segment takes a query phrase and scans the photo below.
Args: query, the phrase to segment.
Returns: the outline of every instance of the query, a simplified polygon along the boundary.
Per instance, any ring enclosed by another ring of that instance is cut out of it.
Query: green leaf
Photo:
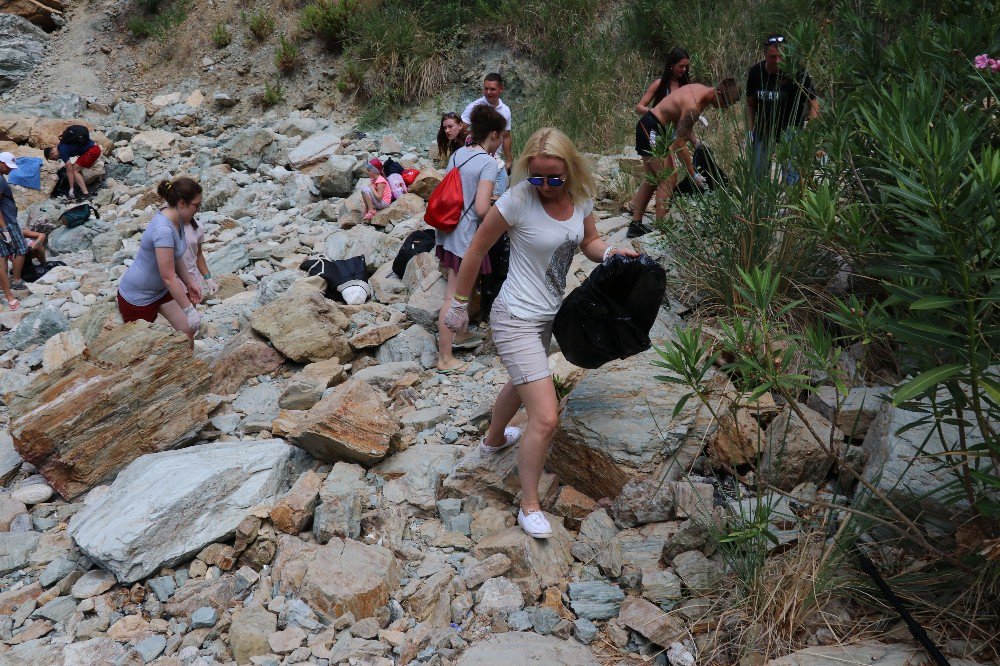
[[[688,401],[694,394],[693,392],[684,395],[679,399],[673,410],[671,418],[676,418],[683,409]]]
[[[910,305],[910,310],[931,310],[949,306],[964,302],[961,298],[945,296],[929,296],[917,300]]]
[[[908,382],[896,388],[893,397],[893,405],[898,406],[902,403],[914,397],[919,396],[961,372],[967,366],[964,364],[947,364],[920,374]]]
[[[994,402],[1000,405],[1000,384],[984,377],[979,377],[980,384]]]

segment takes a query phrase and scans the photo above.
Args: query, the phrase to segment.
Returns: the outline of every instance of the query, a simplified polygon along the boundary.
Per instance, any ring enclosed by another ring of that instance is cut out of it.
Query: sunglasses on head
[[[565,179],[561,177],[554,177],[532,176],[527,178],[527,180],[532,186],[540,187],[544,184],[547,184],[552,187],[562,187],[565,183]]]
[[[768,45],[781,43],[785,43],[785,37],[781,36],[774,36],[767,38],[766,43]]]

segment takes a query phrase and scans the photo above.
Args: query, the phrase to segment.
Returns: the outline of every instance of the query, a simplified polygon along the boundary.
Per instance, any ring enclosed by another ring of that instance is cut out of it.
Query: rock
[[[682,589],[681,580],[670,570],[648,570],[642,572],[641,588],[643,597],[658,606],[678,601],[682,595]]]
[[[349,341],[352,347],[357,350],[367,349],[380,346],[386,341],[400,333],[402,329],[397,324],[385,322],[380,322],[366,326],[358,330],[350,337]]]
[[[65,23],[63,16],[65,5],[61,0],[5,0],[1,7],[5,13],[16,15],[29,21],[46,32],[52,32]]]
[[[21,487],[10,494],[10,500],[28,505],[33,505],[47,501],[53,494],[52,488],[43,483],[32,483],[32,484]]]
[[[859,387],[851,388],[846,396],[839,396],[835,386],[822,386],[809,395],[807,405],[828,420],[833,419],[836,412],[836,421],[834,425],[848,437],[861,439],[865,437],[871,423],[889,398],[891,388],[882,386],[876,387]]]
[[[323,255],[332,260],[340,260],[358,256],[364,256],[369,271],[373,271],[383,264],[393,260],[400,244],[398,240],[367,225],[358,225],[342,231],[336,231],[329,236],[324,244]]]
[[[30,557],[38,545],[41,535],[36,532],[0,532],[0,576],[4,576],[27,566]]]
[[[289,424],[287,435],[295,445],[307,451],[319,460],[330,462],[345,460],[359,463],[364,466],[371,466],[385,458],[399,431],[399,425],[395,418],[383,404],[375,390],[361,380],[352,379],[337,387],[308,411],[295,418],[288,416]]]
[[[706,450],[714,466],[728,465],[732,467],[748,464],[756,460],[757,456],[764,447],[765,436],[753,414],[749,409],[733,406],[720,410],[718,426],[708,439]]]
[[[546,465],[562,482],[595,499],[618,496],[635,471],[651,471],[669,455],[678,461],[666,465],[673,470],[687,469],[701,450],[710,420],[699,416],[697,401],[689,401],[665,431],[661,415],[670,413],[686,391],[682,386],[658,382],[648,368],[659,357],[654,349],[629,358],[608,363],[597,373],[588,373],[570,394],[554,439],[552,452]],[[685,456],[691,456],[688,464],[680,464]]]
[[[78,599],[87,599],[102,594],[113,587],[116,581],[114,574],[108,571],[96,569],[87,572],[80,578],[74,584],[71,591],[72,595]]]
[[[279,499],[270,513],[270,518],[274,526],[281,531],[291,534],[297,534],[303,530],[309,522],[318,503],[320,488],[323,481],[321,476],[310,470],[299,477],[286,495]]]
[[[77,603],[72,597],[66,596],[61,596],[53,599],[34,612],[34,616],[48,619],[57,624],[63,623],[76,611]]]
[[[577,540],[572,546],[571,551],[575,558],[585,563],[589,563],[596,557],[610,546],[613,538],[618,534],[619,530],[606,509],[599,509],[593,512],[582,521]]]
[[[285,356],[297,362],[314,362],[335,357],[343,361],[352,359],[354,354],[343,332],[348,327],[348,320],[335,305],[318,293],[299,292],[273,302],[256,310],[251,317],[251,325],[256,332],[265,337]]]
[[[760,461],[758,473],[781,490],[791,490],[800,483],[810,481],[817,483],[824,481],[835,460],[826,452],[832,446],[834,451],[839,451],[843,445],[843,434],[820,415],[807,407],[799,405],[811,429],[822,439],[822,445],[814,438],[806,424],[791,410],[779,414],[766,430],[767,444]]]
[[[870,666],[906,666],[931,663],[922,648],[915,644],[887,644],[876,641],[868,640],[852,644],[840,644],[828,646],[811,646],[776,659],[767,662],[767,666],[843,666],[847,664],[864,664]],[[953,666],[978,666],[974,661],[949,657],[948,661]]]
[[[299,597],[317,612],[330,620],[350,612],[356,617],[372,617],[379,608],[389,603],[390,594],[398,588],[402,570],[392,553],[381,546],[364,544],[350,539],[333,538],[326,546],[306,546],[298,556],[291,555],[287,561],[282,551],[293,537],[284,537],[274,568],[276,578],[297,591]]]
[[[142,454],[171,449],[190,441],[208,421],[206,395],[209,388],[210,369],[201,361],[192,358],[188,338],[181,333],[160,331],[141,320],[106,332],[90,345],[88,352],[52,373],[41,374],[8,401],[14,446],[25,460],[32,463],[62,497],[69,499],[108,479]]]
[[[251,658],[270,653],[268,637],[277,630],[277,617],[257,603],[252,603],[236,611],[233,615],[229,630],[229,640],[233,656],[239,665],[249,663]]]
[[[446,279],[439,274],[435,276],[431,276],[420,286],[416,290],[412,291],[406,305],[406,312],[408,317],[417,324],[421,326],[429,332],[436,331],[437,319],[442,305],[446,290]]]
[[[391,206],[377,212],[370,222],[373,226],[380,227],[384,227],[390,224],[395,224],[414,217],[422,217],[426,207],[423,199],[416,195],[407,193],[394,201]]]
[[[60,309],[46,305],[39,309],[26,315],[14,329],[7,335],[10,346],[16,349],[23,350],[38,344],[43,344],[51,337],[70,328],[70,321]]]
[[[571,529],[579,530],[582,519],[588,516],[596,507],[596,503],[590,498],[569,486],[563,486],[560,490],[552,509],[553,514],[565,517],[566,526]]]
[[[953,531],[963,512],[970,509],[966,500],[953,498],[949,487],[956,479],[951,468],[941,463],[943,452],[959,449],[959,430],[955,424],[942,422],[938,428],[930,418],[929,423],[913,426],[915,422],[926,417],[931,409],[929,402],[923,402],[921,407],[929,411],[914,412],[895,407],[890,403],[885,403],[870,426],[862,446],[866,461],[861,471],[862,476],[880,490],[902,511],[913,518],[949,533]],[[983,444],[983,437],[978,427],[967,428],[965,445],[970,448]],[[856,505],[872,501],[870,493],[858,491],[854,500]]]
[[[148,576],[164,566],[171,566],[199,551],[207,544],[223,540],[232,535],[252,506],[273,501],[288,483],[289,464],[295,450],[280,440],[222,442],[144,456],[138,459],[122,472],[104,495],[89,503],[71,518],[68,531],[82,551],[116,575],[121,582],[130,583]]]
[[[622,602],[618,618],[620,623],[636,631],[657,645],[667,647],[676,641],[680,641],[687,637],[687,630],[683,623],[663,611],[651,602],[638,597],[629,596]]]
[[[482,561],[468,567],[461,572],[460,576],[468,589],[473,589],[484,583],[487,579],[494,578],[501,576],[509,570],[511,566],[511,562],[509,558],[501,553],[496,553]]]
[[[686,587],[697,594],[707,592],[714,589],[723,574],[720,566],[707,558],[699,551],[694,550],[679,554],[673,560],[674,569]]]
[[[597,666],[598,662],[588,648],[574,641],[563,640],[553,637],[548,637],[529,632],[508,632],[491,636],[487,639],[472,644],[458,659],[455,666],[509,666],[513,664],[572,664],[576,666]]]
[[[233,401],[232,406],[235,411],[260,420],[271,421],[278,416],[278,400],[281,393],[281,387],[269,381],[265,381],[241,390],[236,400]]]
[[[411,363],[418,362],[420,367],[429,368],[435,365],[437,360],[437,349],[435,337],[421,326],[411,326],[381,345],[376,353],[376,358],[380,364],[397,363]]]
[[[158,578],[150,579],[147,584],[161,602],[167,602],[176,590],[176,586],[174,576],[166,575]]]
[[[263,278],[258,286],[257,295],[257,300],[259,304],[266,305],[277,300],[288,291],[295,282],[303,277],[303,272],[296,269],[289,269],[273,273]]]
[[[329,131],[314,134],[305,139],[288,154],[288,165],[294,169],[299,169],[325,160],[336,153],[341,144],[342,133],[338,131]]]
[[[319,543],[327,543],[333,536],[357,539],[360,535],[361,514],[367,487],[363,479],[366,471],[361,466],[338,461],[328,475],[320,492],[321,505],[315,510],[313,531]]]
[[[597,628],[592,621],[585,618],[579,618],[574,621],[574,635],[579,641],[585,645],[589,645],[594,639],[597,633]]]
[[[95,664],[117,664],[122,662],[127,654],[125,648],[116,641],[106,637],[97,637],[86,641],[67,644],[62,649],[63,666],[91,666]]]
[[[435,169],[423,169],[414,181],[408,188],[409,193],[416,195],[425,201],[427,201],[434,190],[443,178],[443,173]]]
[[[402,426],[409,426],[418,431],[430,428],[445,421],[449,418],[451,411],[448,407],[440,406],[434,406],[407,413],[400,418],[400,422]]]
[[[169,152],[170,148],[180,137],[178,134],[160,129],[153,129],[140,132],[132,138],[132,145],[140,144],[145,146],[158,153],[164,153]]]
[[[664,521],[677,517],[685,517],[692,515],[706,521],[713,512],[713,499],[714,487],[710,484],[687,481],[667,481],[654,478],[637,477],[629,481],[613,504],[612,511],[617,523],[624,527],[633,527],[645,524]]]
[[[498,577],[486,580],[476,594],[477,604],[475,608],[476,612],[480,614],[495,612],[506,614],[521,610],[524,606],[524,600],[520,588],[507,578]]]
[[[0,485],[5,485],[14,477],[23,463],[23,460],[15,449],[13,444],[13,440],[8,431],[0,431]]]
[[[218,620],[218,614],[216,610],[209,606],[198,608],[191,616],[191,627],[195,629],[214,626]]]
[[[0,91],[10,90],[21,80],[29,76],[33,69],[43,61],[47,45],[47,34],[23,17],[10,14],[0,14],[0,41],[3,45],[3,56],[4,66],[0,73]]]
[[[85,342],[81,333],[76,329],[58,333],[51,337],[45,342],[42,361],[43,372],[49,373],[57,371],[68,361],[82,354],[86,348]]]
[[[591,620],[606,620],[618,615],[620,608],[625,597],[625,593],[619,588],[602,581],[592,581],[590,582],[570,583],[568,588],[571,608],[578,616]]]
[[[221,146],[221,153],[225,161],[236,169],[247,170],[255,170],[260,166],[266,149],[279,137],[273,130],[257,127],[250,127],[236,131],[230,139]]]
[[[135,649],[141,657],[144,663],[149,663],[158,657],[166,649],[167,640],[165,636],[157,634],[144,639],[135,645]]]
[[[63,226],[55,228],[50,234],[47,242],[48,246],[54,253],[61,254],[80,252],[87,250],[95,237],[109,229],[107,225],[97,220],[91,220],[83,225],[72,228]]]
[[[232,242],[224,245],[217,249],[205,253],[206,262],[212,274],[219,275],[234,273],[247,267],[251,262],[249,251],[245,243]]]
[[[327,160],[309,172],[321,196],[326,198],[333,197],[349,197],[353,191],[355,179],[353,175],[358,163],[355,157],[347,155],[331,155]]]
[[[9,494],[0,493],[0,532],[5,532],[9,531],[11,524],[18,516],[27,514],[27,507],[22,502],[12,498]]]
[[[248,332],[230,339],[217,359],[212,365],[212,392],[223,395],[234,393],[251,377],[272,373],[285,362],[285,358],[275,349],[252,333]]]
[[[473,555],[481,560],[497,553],[505,555],[511,562],[510,576],[514,579],[535,576],[542,587],[558,584],[568,573],[573,559],[571,553],[572,536],[567,532],[558,518],[549,514],[545,514],[552,527],[552,535],[547,539],[535,539],[529,536],[519,527],[513,527],[487,536],[473,549]]]
[[[268,643],[272,651],[279,654],[286,654],[291,652],[301,645],[306,636],[306,632],[296,626],[288,629],[271,633],[268,637]]]

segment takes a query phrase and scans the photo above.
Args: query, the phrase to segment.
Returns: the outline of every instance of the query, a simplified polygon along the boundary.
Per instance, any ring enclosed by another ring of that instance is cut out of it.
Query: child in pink
[[[366,165],[371,180],[371,184],[362,188],[362,195],[366,209],[364,220],[371,220],[377,211],[388,207],[392,200],[392,193],[389,185],[383,174],[381,161],[373,157]]]

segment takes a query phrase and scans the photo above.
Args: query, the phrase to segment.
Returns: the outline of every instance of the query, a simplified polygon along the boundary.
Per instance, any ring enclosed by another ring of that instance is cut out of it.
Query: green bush
[[[288,40],[283,34],[279,36],[279,44],[275,52],[274,58],[277,69],[283,74],[288,75],[296,69],[300,63],[301,58],[298,46],[293,42]]]
[[[232,43],[232,35],[225,23],[220,23],[216,24],[211,34],[211,39],[214,45],[219,49],[224,48]]]
[[[136,38],[143,39],[150,37],[154,37],[161,41],[165,40],[171,33],[173,28],[186,20],[191,0],[176,0],[165,7],[162,1],[155,1],[147,0],[140,3],[144,13],[138,16],[131,16],[126,21],[126,27]]]
[[[243,12],[242,17],[252,35],[262,41],[267,39],[274,32],[275,26],[275,20],[272,13],[266,9],[258,9],[248,14]]]
[[[279,81],[272,84],[273,83],[267,82],[261,97],[261,103],[264,108],[270,108],[279,104],[284,101],[284,91]]]
[[[349,28],[349,23],[351,15],[358,10],[358,3],[354,0],[315,0],[303,8],[300,18],[300,26],[302,30],[321,39],[330,50],[337,50],[342,49],[350,35]]]
[[[150,19],[143,17],[131,17],[126,20],[126,27],[132,35],[139,39],[145,39],[155,34],[156,27]]]

